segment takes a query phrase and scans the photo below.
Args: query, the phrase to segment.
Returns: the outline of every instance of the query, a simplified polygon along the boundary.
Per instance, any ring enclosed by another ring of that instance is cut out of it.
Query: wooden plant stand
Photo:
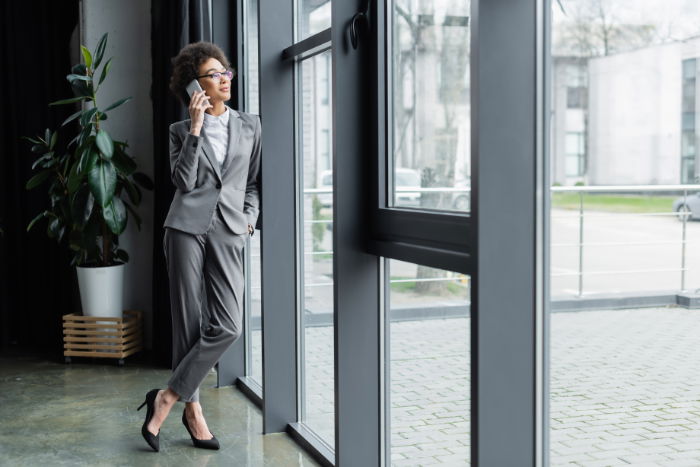
[[[142,310],[125,310],[121,318],[76,315],[72,313],[63,316],[64,352],[65,363],[71,363],[71,357],[76,356],[109,358],[118,359],[118,365],[123,366],[125,357],[142,350]]]

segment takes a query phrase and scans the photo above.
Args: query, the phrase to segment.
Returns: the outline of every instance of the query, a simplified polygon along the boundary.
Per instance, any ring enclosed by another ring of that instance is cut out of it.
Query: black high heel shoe
[[[199,439],[195,438],[191,431],[185,415],[185,410],[183,410],[182,421],[190,435],[195,447],[217,450],[220,448],[219,442],[212,432],[213,439]]]
[[[147,405],[147,411],[144,423],[143,423],[141,431],[142,435],[149,445],[157,452],[159,451],[159,437],[160,429],[158,434],[154,435],[147,430],[147,426],[155,412],[154,404],[157,394],[160,389],[157,388],[147,392],[145,401],[136,409],[139,410],[145,405]]]

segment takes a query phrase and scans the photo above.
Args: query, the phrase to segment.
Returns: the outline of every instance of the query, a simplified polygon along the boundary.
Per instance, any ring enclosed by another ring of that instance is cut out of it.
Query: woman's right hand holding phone
[[[205,91],[195,91],[195,92],[190,100],[189,107],[189,112],[191,120],[190,133],[198,137],[204,120],[204,111],[208,108],[214,108],[209,102],[209,96],[205,95]]]

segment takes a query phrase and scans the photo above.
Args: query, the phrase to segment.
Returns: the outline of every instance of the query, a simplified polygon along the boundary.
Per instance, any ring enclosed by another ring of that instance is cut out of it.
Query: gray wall
[[[152,76],[151,57],[151,0],[81,0],[80,42],[93,52],[102,35],[107,31],[108,37],[103,63],[114,56],[109,74],[98,92],[97,107],[104,107],[121,98],[132,96],[131,100],[109,113],[109,118],[102,124],[114,139],[128,142],[127,152],[136,159],[138,170],[153,178],[152,154],[153,150],[153,109],[150,94]],[[136,228],[136,223],[130,218],[126,231],[120,236],[120,246],[128,252],[130,260],[125,269],[124,286],[124,308],[144,311],[144,336],[146,348],[151,348],[152,307],[153,197],[153,192],[143,190],[143,200],[137,211],[142,219],[141,231]],[[160,243],[154,247],[162,248]]]

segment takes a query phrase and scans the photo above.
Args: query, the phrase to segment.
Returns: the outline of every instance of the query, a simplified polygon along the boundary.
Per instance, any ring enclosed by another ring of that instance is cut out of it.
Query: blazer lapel
[[[231,114],[228,121],[228,146],[226,158],[223,161],[221,173],[225,176],[227,170],[230,166],[235,154],[235,151],[237,147],[241,132],[242,125],[242,121],[239,113],[227,105],[228,109]]]

